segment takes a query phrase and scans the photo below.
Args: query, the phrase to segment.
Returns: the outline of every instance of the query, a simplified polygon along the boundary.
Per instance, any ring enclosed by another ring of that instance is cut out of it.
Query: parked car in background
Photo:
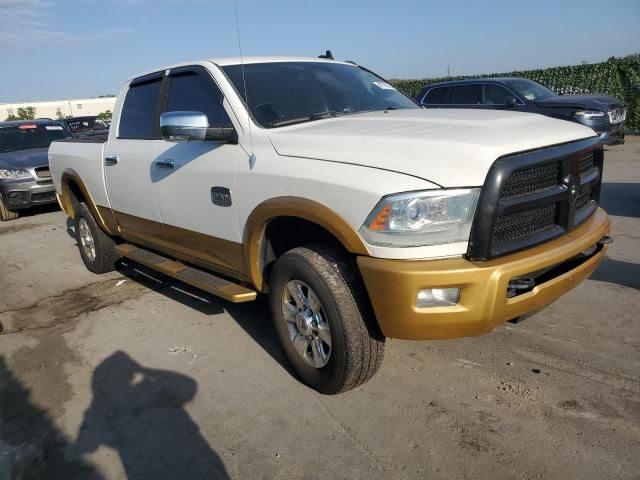
[[[48,164],[48,147],[52,141],[71,138],[72,134],[56,121],[50,120],[29,120],[21,121],[0,122],[0,220],[4,221],[14,219],[19,216],[19,210],[41,204],[56,202],[55,189],[52,182]]]
[[[96,116],[85,116],[81,117],[71,117],[60,120],[62,124],[76,136],[96,136],[108,134],[109,127],[103,120]]]
[[[423,106],[429,108],[466,108],[511,110],[543,114],[551,117],[578,122],[595,130],[603,142],[609,145],[624,143],[624,121],[626,117],[626,109],[621,101],[612,96],[597,94],[569,95],[558,95],[548,88],[532,80],[521,78],[485,78],[443,82],[429,85],[421,90],[415,99]]]

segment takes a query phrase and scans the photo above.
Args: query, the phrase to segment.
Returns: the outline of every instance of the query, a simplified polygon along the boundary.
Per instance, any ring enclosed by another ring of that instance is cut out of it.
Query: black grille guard
[[[480,195],[471,231],[467,257],[473,260],[487,260],[528,248],[560,236],[585,220],[596,210],[600,192],[600,182],[603,163],[603,153],[601,140],[597,137],[519,153],[501,157],[495,161],[488,173]],[[557,223],[554,227],[507,245],[493,245],[492,238],[496,217],[547,205],[554,203],[558,204]],[[544,190],[518,196],[503,198],[502,193],[505,182],[513,172],[524,169],[546,164],[553,162],[561,162],[561,177],[565,182]],[[589,184],[592,189],[592,201],[589,206],[578,211],[576,207],[576,198],[571,192],[573,182],[579,189]],[[586,176],[580,176],[580,158],[593,151],[595,169]]]

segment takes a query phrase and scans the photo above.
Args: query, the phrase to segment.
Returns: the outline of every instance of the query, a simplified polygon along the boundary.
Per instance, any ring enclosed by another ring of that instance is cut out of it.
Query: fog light
[[[24,192],[9,192],[8,195],[9,200],[14,201],[18,200],[22,200],[26,197],[25,196]]]
[[[416,304],[417,308],[439,307],[456,305],[459,301],[461,289],[457,288],[432,288],[428,289],[423,289],[418,292]]]

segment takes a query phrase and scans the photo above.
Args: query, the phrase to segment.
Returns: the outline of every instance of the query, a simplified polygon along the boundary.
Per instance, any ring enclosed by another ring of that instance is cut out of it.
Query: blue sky
[[[449,65],[452,74],[471,74],[601,61],[609,57],[640,52],[640,0],[594,1],[590,0],[468,1],[387,0],[381,1],[335,0],[237,0],[244,55],[294,55],[315,56],[331,48],[336,58],[353,60],[388,78],[421,78],[444,75]],[[0,102],[27,101],[93,96],[115,93],[125,78],[138,72],[185,60],[238,55],[234,5],[231,0],[0,0]]]

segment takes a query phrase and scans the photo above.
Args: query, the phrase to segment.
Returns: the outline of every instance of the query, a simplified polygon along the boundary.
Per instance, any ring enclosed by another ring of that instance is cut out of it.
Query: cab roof
[[[206,63],[212,63],[221,67],[244,64],[245,65],[259,63],[294,62],[307,62],[330,63],[336,63],[340,64],[353,65],[352,62],[334,60],[315,57],[276,56],[250,56],[246,57],[232,57],[214,58],[189,61],[161,67],[131,76],[126,80],[130,81],[148,75],[162,71],[187,66]]]

